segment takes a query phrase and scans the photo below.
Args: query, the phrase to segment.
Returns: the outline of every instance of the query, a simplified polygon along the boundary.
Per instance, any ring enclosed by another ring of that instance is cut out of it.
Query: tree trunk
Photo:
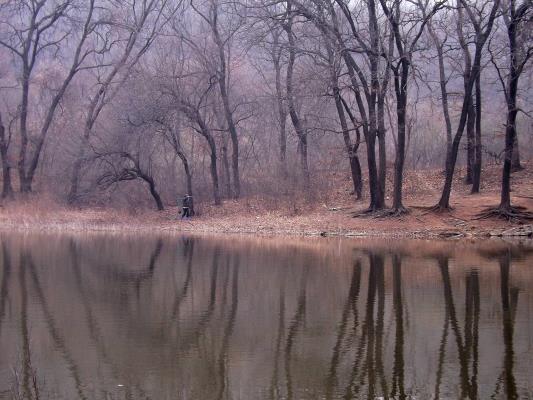
[[[30,72],[26,66],[27,60],[23,59],[22,93],[22,97],[20,105],[20,144],[18,166],[20,192],[27,193],[31,191],[31,185],[28,184],[26,177],[26,156],[28,140],[27,127],[28,108],[29,98],[29,86]]]
[[[348,157],[354,189],[354,194],[357,200],[361,198],[361,172],[360,165],[357,154],[357,151],[359,144],[354,145],[352,142],[345,113],[345,106],[349,113],[348,105],[343,100],[340,91],[337,72],[333,50],[327,36],[323,36],[325,41],[328,54],[328,59],[331,77],[331,83],[333,91],[333,95],[345,146]],[[358,129],[352,115],[350,114],[355,129]]]
[[[210,170],[212,179],[213,189],[214,204],[217,205],[221,205],[221,200],[219,190],[219,184],[218,180],[216,152],[215,153],[213,149],[212,148],[210,157],[211,161],[210,166]]]
[[[179,157],[182,162],[186,178],[187,194],[193,197],[192,172],[191,174],[189,163],[184,153],[180,151],[181,152],[177,152],[178,157]],[[194,207],[192,203],[190,205],[190,211],[191,215],[194,215]]]
[[[281,67],[279,59],[276,54],[274,57],[274,64],[276,79],[276,97],[278,109],[278,113],[280,124],[279,147],[279,154],[280,170],[282,178],[286,179],[288,175],[286,156],[287,141],[286,128],[287,111],[285,109],[283,102],[283,95],[281,73]]]
[[[11,180],[11,168],[8,157],[8,151],[9,141],[6,137],[5,132],[5,128],[3,124],[1,114],[0,115],[0,156],[2,164],[3,185],[1,198],[4,199],[12,196],[13,190]]]
[[[149,184],[150,192],[153,197],[157,207],[158,211],[163,211],[164,209],[164,207],[161,199],[159,194],[158,193],[155,188],[155,185],[151,184]]]
[[[475,133],[475,116],[476,116],[474,104],[471,98],[470,103],[468,110],[467,117],[466,131],[467,137],[467,159],[466,166],[467,166],[465,178],[465,184],[472,184],[472,172],[474,160]]]
[[[308,148],[307,135],[305,134],[299,138],[298,147],[298,153],[300,157],[300,166],[304,188],[307,192],[310,188],[310,176],[308,164]]]
[[[70,205],[77,201],[78,197],[79,187],[79,180],[81,172],[84,154],[84,148],[81,144],[78,150],[78,154],[73,166],[70,181],[70,187],[69,192],[67,196],[67,201]]]
[[[222,148],[222,159],[224,171],[224,175],[226,191],[226,196],[227,198],[231,198],[231,176],[228,157],[227,152],[227,148],[226,143],[223,143]]]
[[[515,172],[519,171],[523,169],[523,166],[521,165],[519,151],[518,137],[515,132],[515,139],[513,144],[512,159],[511,172]],[[515,131],[516,133],[516,129],[515,127]]]
[[[357,155],[357,151],[352,148],[349,154],[350,165],[352,174],[352,180],[354,184],[354,191],[356,199],[359,200],[362,198],[362,174],[361,167],[359,159]]]
[[[427,28],[428,26],[428,31],[436,48],[439,67],[439,83],[441,94],[441,103],[445,122],[446,134],[446,157],[447,159],[451,151],[452,143],[452,126],[449,111],[448,99],[447,84],[447,79],[445,70],[444,57],[443,45],[433,28],[431,21],[428,21]]]
[[[382,189],[385,181],[380,179],[379,174],[385,174],[385,166],[378,172],[376,164],[375,145],[375,141],[379,134],[378,120],[378,116],[376,108],[380,86],[379,77],[379,62],[380,58],[379,39],[379,26],[377,18],[376,5],[374,0],[370,0],[366,3],[369,15],[369,33],[371,50],[368,55],[370,67],[370,94],[368,97],[368,108],[369,128],[368,137],[366,138],[367,150],[367,157],[369,173],[369,184],[375,188],[371,192],[371,210],[377,210],[382,209],[385,205],[385,194]]]
[[[217,168],[217,157],[216,144],[210,129],[202,117],[197,108],[186,101],[180,100],[178,105],[181,110],[188,118],[199,126],[199,132],[207,142],[210,150],[210,171],[212,179],[214,201],[215,205],[220,205],[221,201],[219,187],[219,182]]]
[[[501,190],[500,209],[507,212],[511,211],[511,175],[513,164],[513,154],[518,148],[517,143],[516,121],[518,110],[517,106],[518,84],[519,80],[524,64],[519,66],[518,56],[519,50],[517,44],[517,35],[518,25],[522,17],[522,14],[526,12],[528,6],[524,3],[517,11],[514,4],[511,0],[509,12],[511,18],[507,27],[510,52],[510,62],[506,97],[507,105],[507,114],[504,159]]]
[[[227,75],[226,57],[224,47],[224,43],[221,38],[218,30],[218,26],[217,22],[218,18],[218,9],[216,3],[213,3],[212,12],[213,10],[213,17],[211,24],[214,36],[214,40],[218,48],[220,67],[218,79],[219,87],[224,109],[224,112],[230,135],[232,144],[232,169],[234,190],[233,191],[234,198],[239,198],[241,193],[241,188],[239,170],[239,144],[236,126],[233,117],[233,113],[231,109],[229,96],[227,88]]]
[[[386,151],[386,139],[385,116],[385,94],[379,95],[377,107],[378,127],[378,133],[377,133],[379,149],[379,174],[378,172],[380,187],[380,191],[384,203],[384,199],[386,191],[387,160]]]
[[[13,193],[13,190],[11,180],[11,168],[8,163],[5,159],[5,155],[2,151],[2,168],[3,182],[2,193],[1,198],[3,199],[11,197]]]
[[[377,118],[378,134],[377,132],[379,147],[379,172],[380,192],[381,193],[383,205],[386,192],[387,166],[386,141],[385,112],[385,104],[391,72],[391,68],[387,65],[379,92],[377,102]],[[389,35],[388,52],[387,56],[390,61],[394,53],[394,35]]]
[[[482,50],[492,29],[500,1],[496,0],[493,5],[486,25],[485,26],[485,31],[476,35],[475,54],[470,76],[466,86],[460,118],[458,126],[452,145],[451,151],[446,161],[446,175],[441,197],[437,205],[437,209],[443,210],[450,209],[450,197],[454,173],[460,142],[465,128],[468,112],[472,98],[472,93],[474,84],[480,71],[481,58],[482,54]]]
[[[401,212],[405,210],[402,200],[403,190],[403,175],[405,160],[406,119],[407,103],[407,83],[409,72],[409,62],[404,55],[399,67],[400,71],[395,71],[394,75],[397,109],[397,143],[395,163],[394,188],[393,201],[393,210],[397,212]]]
[[[511,210],[511,199],[510,195],[511,189],[511,183],[512,161],[513,146],[515,142],[516,134],[516,123],[517,111],[516,102],[518,87],[518,75],[515,67],[511,66],[509,78],[507,105],[507,112],[506,131],[505,142],[504,161],[502,174],[501,193],[500,208],[503,210]],[[516,61],[516,54],[511,56],[512,60],[511,64]]]
[[[289,57],[286,76],[286,88],[289,114],[298,138],[298,149],[300,157],[300,167],[305,190],[309,190],[310,186],[310,178],[307,157],[307,133],[304,128],[297,112],[294,99],[293,86],[293,72],[296,55],[295,42],[292,30],[293,17],[291,7],[291,0],[287,1],[287,8],[288,22],[284,27],[287,33],[289,50]]]
[[[150,180],[147,180],[149,187],[150,192],[156,204],[158,211],[163,211],[164,207],[160,196],[156,189],[154,181],[150,177]]]
[[[482,155],[481,132],[481,115],[482,111],[481,88],[481,84],[480,73],[476,80],[475,86],[476,108],[475,134],[474,157],[474,162],[472,168],[472,188],[471,193],[479,193],[480,189],[481,174],[482,164]]]
[[[362,199],[362,190],[363,186],[362,179],[362,172],[360,163],[359,158],[357,153],[360,145],[360,140],[361,136],[359,126],[354,116],[345,100],[340,96],[343,105],[345,110],[349,117],[356,132],[356,143],[352,144],[349,140],[350,145],[348,148],[349,159],[350,161],[350,166],[352,174],[352,180],[354,184],[354,193],[357,200]],[[347,139],[350,139],[349,135]]]
[[[357,200],[361,198],[361,170],[359,160],[357,154],[357,149],[351,142],[349,130],[341,98],[337,80],[336,73],[333,71],[333,78],[332,78],[334,98],[344,141],[348,157],[354,189],[354,194]]]
[[[365,107],[358,79],[361,78],[361,83],[366,82],[364,75],[349,51],[346,51],[344,40],[339,28],[339,24],[337,20],[334,7],[330,7],[334,33],[337,39],[340,51],[347,68],[351,83],[351,87],[355,97],[360,117],[366,144],[370,200],[368,211],[375,211],[384,208],[384,194],[381,189],[376,162],[375,147],[375,142],[377,131],[375,114],[376,96],[376,92],[379,87],[378,74],[378,65],[376,61],[380,56],[378,50],[375,46],[379,45],[379,41],[376,22],[375,3],[373,0],[368,2],[369,11],[374,21],[371,31],[372,35],[372,50],[368,53],[368,57],[372,60],[371,66],[372,76],[372,95],[368,95],[366,86],[364,92],[368,108],[368,113]],[[343,9],[344,15],[351,21],[351,15],[347,10]]]

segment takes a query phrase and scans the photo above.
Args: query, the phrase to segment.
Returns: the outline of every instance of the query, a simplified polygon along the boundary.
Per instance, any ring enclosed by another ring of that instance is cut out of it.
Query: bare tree
[[[138,154],[133,154],[129,152],[124,151],[120,152],[109,152],[100,156],[106,158],[106,164],[110,166],[109,170],[102,175],[97,182],[102,186],[107,187],[123,181],[130,181],[139,179],[147,183],[150,192],[156,204],[157,210],[160,211],[164,210],[164,206],[158,191],[157,192],[155,181],[151,172],[152,169],[150,164],[148,168],[143,168],[141,165]],[[117,159],[116,162],[113,158]]]
[[[70,0],[55,2],[47,0],[35,1],[11,0],[3,5],[4,10],[8,10],[0,24],[3,34],[0,39],[0,45],[10,50],[11,54],[20,61],[21,95],[19,109],[19,122],[20,146],[18,168],[21,192],[31,192],[33,180],[45,140],[53,121],[55,113],[68,87],[77,73],[84,68],[85,60],[96,51],[85,44],[95,28],[94,12],[96,0],[90,0],[83,5]],[[45,116],[35,137],[30,138],[29,117],[31,106],[37,107],[31,101],[30,90],[32,83],[32,76],[38,64],[48,52],[58,51],[61,47],[68,48],[67,41],[71,37],[76,37],[73,54],[68,54],[70,65],[59,86],[53,90],[52,99],[46,107]],[[32,153],[27,151],[31,139]]]
[[[286,125],[288,112],[285,102],[285,90],[283,89],[282,70],[282,57],[284,48],[280,42],[281,31],[275,25],[271,30],[273,41],[271,48],[271,53],[272,61],[275,73],[275,80],[276,98],[279,123],[279,159],[282,178],[286,179],[288,174],[287,165],[287,134]]]
[[[359,10],[352,12],[348,4],[341,0],[323,3],[314,1],[309,4],[294,0],[298,12],[315,23],[320,31],[331,33],[344,60],[349,78],[366,144],[370,198],[370,204],[367,211],[376,211],[385,207],[384,199],[386,170],[385,131],[384,117],[385,97],[390,75],[388,67],[383,68],[380,62],[382,54],[390,54],[391,44],[387,50],[380,41],[381,34],[375,0],[366,1],[366,10],[368,17],[365,28],[368,33],[368,41],[364,38],[358,27],[357,15]],[[342,25],[337,12],[337,7],[348,28],[351,36],[344,35],[342,31]],[[379,142],[379,170],[376,158],[376,138]],[[316,7],[320,12],[314,12]]]
[[[433,209],[437,211],[450,210],[450,197],[453,179],[456,163],[460,142],[465,128],[468,112],[472,98],[472,94],[475,82],[480,72],[481,66],[481,58],[483,53],[483,49],[492,30],[493,25],[496,18],[500,0],[495,0],[493,3],[485,23],[483,25],[485,28],[476,33],[475,44],[475,51],[472,66],[471,74],[467,83],[465,90],[459,123],[452,143],[452,149],[446,159],[446,175],[441,197],[438,203]],[[473,12],[466,0],[459,0],[464,8],[470,12]]]
[[[357,122],[346,101],[342,96],[339,84],[340,65],[338,54],[335,53],[327,32],[324,32],[324,39],[327,52],[328,63],[331,76],[331,87],[336,109],[349,162],[355,198],[359,200],[362,196],[362,181],[360,161],[357,153],[360,143],[360,131]],[[350,134],[351,130],[356,130],[356,141],[354,144]],[[346,117],[347,113],[353,125],[353,129],[349,129]]]
[[[482,217],[494,216],[509,219],[533,218],[531,213],[521,211],[517,207],[513,207],[511,203],[511,175],[513,160],[513,154],[516,142],[516,122],[519,109],[517,102],[519,80],[527,63],[533,56],[532,38],[529,24],[532,18],[533,4],[528,0],[524,0],[519,6],[515,0],[508,0],[503,5],[504,18],[506,25],[510,56],[507,77],[506,81],[498,65],[494,62],[504,90],[507,108],[507,112],[504,157],[501,186],[501,197],[499,206],[494,209],[489,209],[481,214]]]
[[[72,171],[68,196],[68,202],[73,203],[78,199],[80,175],[92,131],[97,120],[105,106],[111,102],[129,77],[131,70],[148,50],[161,30],[174,15],[180,4],[166,7],[170,0],[146,0],[141,3],[133,2],[124,2],[118,10],[109,10],[111,15],[103,24],[105,27],[103,32],[99,32],[99,38],[103,38],[98,51],[101,63],[94,66],[98,73],[97,82],[87,105],[82,137]],[[114,48],[121,42],[125,43],[119,51]],[[128,22],[120,23],[113,15]]]
[[[444,2],[437,2],[432,8],[428,15],[412,15],[408,12],[402,11],[402,6],[401,1],[395,2],[394,8],[389,8],[385,0],[380,0],[381,6],[391,26],[392,36],[393,34],[398,60],[396,63],[389,61],[390,68],[392,69],[394,78],[394,89],[396,97],[397,133],[397,141],[394,180],[394,186],[392,212],[396,215],[404,213],[408,210],[403,206],[402,197],[403,176],[405,157],[406,124],[408,95],[408,83],[413,56],[417,43],[421,37],[428,20],[443,6]],[[414,20],[410,24],[414,25],[408,31],[414,32],[412,37],[405,36],[400,29],[400,24],[405,25]],[[404,12],[406,14],[407,22],[402,20]]]
[[[2,119],[2,115],[0,112],[0,154],[2,165],[2,176],[3,180],[2,193],[1,195],[2,199],[8,198],[12,195],[13,191],[11,180],[11,168],[8,151],[11,140],[11,131],[9,128],[7,133]]]
[[[436,28],[437,23],[446,24],[447,20],[442,21],[440,20],[435,21],[436,17],[427,21],[427,31],[432,41],[435,48],[438,63],[439,77],[439,86],[441,94],[441,102],[446,132],[446,154],[451,153],[452,143],[452,124],[450,115],[447,85],[450,77],[447,74],[445,60],[445,46],[447,39],[447,34],[442,39],[439,35],[439,32]],[[426,10],[422,1],[419,1],[419,5],[424,15]]]
[[[476,99],[470,99],[467,117],[467,171],[466,182],[472,184],[472,193],[478,193],[480,188],[482,155],[481,148],[481,120],[482,116],[481,109],[481,68],[475,78],[475,91],[472,95]],[[470,22],[473,27],[475,37],[479,37],[482,33],[483,21],[481,16],[478,18],[473,11],[473,6],[458,4],[457,8],[458,16],[457,28],[460,45],[464,55],[465,63],[464,78],[465,92],[472,72],[472,60],[468,43],[463,31],[465,23],[463,13],[463,8],[467,12]]]
[[[221,203],[217,165],[217,152],[215,139],[209,126],[200,111],[198,106],[183,99],[179,99],[177,105],[177,106],[182,113],[194,124],[196,124],[196,130],[206,141],[208,145],[210,153],[210,170],[213,188],[213,197],[215,205],[220,205]]]
[[[237,129],[233,114],[233,109],[230,101],[229,86],[229,73],[227,63],[226,47],[230,41],[236,30],[235,28],[228,33],[224,38],[220,31],[220,6],[217,0],[210,0],[208,13],[204,13],[191,2],[191,5],[195,11],[209,26],[212,32],[213,38],[216,45],[218,54],[217,75],[217,80],[228,130],[229,131],[232,145],[232,156],[233,196],[238,199],[241,194],[241,188],[239,168],[239,138],[237,133]],[[238,19],[238,16],[233,17]]]
[[[294,67],[296,59],[296,40],[293,28],[295,15],[292,6],[292,0],[287,0],[286,19],[282,25],[287,34],[288,46],[288,62],[286,76],[286,92],[288,109],[290,117],[298,139],[298,151],[300,158],[300,166],[304,187],[307,191],[310,187],[310,177],[308,161],[308,132],[297,110],[296,103],[293,78],[294,74]]]

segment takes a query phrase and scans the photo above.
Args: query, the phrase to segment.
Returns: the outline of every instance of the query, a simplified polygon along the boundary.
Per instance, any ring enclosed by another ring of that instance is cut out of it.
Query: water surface
[[[0,399],[458,399],[533,399],[533,248],[530,244],[498,241],[465,242],[358,240],[129,236],[105,235],[0,235]]]

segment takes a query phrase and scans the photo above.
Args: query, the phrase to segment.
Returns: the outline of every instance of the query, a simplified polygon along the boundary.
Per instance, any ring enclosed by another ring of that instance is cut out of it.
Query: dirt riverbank
[[[434,205],[439,197],[439,176],[427,174],[410,176],[405,191],[405,205],[411,209],[409,214],[394,218],[352,217],[367,206],[367,199],[356,203],[348,192],[349,186],[339,188],[337,195],[310,203],[303,202],[273,205],[260,198],[245,198],[238,201],[226,200],[222,206],[216,207],[206,204],[199,207],[200,215],[188,220],[179,219],[177,207],[171,207],[162,212],[146,210],[132,213],[121,210],[102,208],[89,208],[75,209],[55,204],[49,205],[30,201],[23,203],[14,201],[3,204],[0,208],[0,229],[24,231],[109,231],[140,232],[161,231],[177,234],[181,232],[319,236],[446,237],[533,236],[533,221],[523,223],[494,219],[478,219],[477,215],[486,207],[497,205],[499,201],[498,168],[485,174],[495,184],[485,184],[481,194],[470,195],[467,186],[458,182],[452,196],[453,212],[440,214],[429,213],[422,207]],[[513,203],[533,211],[533,174],[529,165],[526,170],[513,174]]]

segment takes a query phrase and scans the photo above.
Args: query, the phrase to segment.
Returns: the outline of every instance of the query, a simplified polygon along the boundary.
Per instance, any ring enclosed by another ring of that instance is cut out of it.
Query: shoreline
[[[109,210],[99,211],[90,210],[97,216],[85,215],[88,211],[72,211],[50,212],[43,216],[31,217],[18,214],[8,217],[0,211],[0,232],[41,233],[47,232],[56,233],[127,233],[136,234],[162,233],[171,235],[198,234],[233,235],[275,237],[315,237],[370,238],[452,239],[468,238],[477,239],[496,237],[512,237],[533,240],[533,223],[521,225],[502,220],[474,221],[458,218],[452,214],[422,217],[413,212],[401,218],[383,218],[363,217],[355,218],[346,214],[332,221],[315,220],[316,214],[310,214],[304,217],[281,217],[270,219],[270,223],[265,223],[262,215],[251,215],[241,216],[238,221],[232,221],[230,217],[198,217],[190,220],[170,219],[149,213],[139,216],[114,215]],[[451,224],[442,224],[448,220],[456,221]],[[434,223],[434,219],[440,219],[439,223]],[[413,220],[419,223],[413,225]]]
[[[197,203],[197,216],[185,221],[180,219],[178,207],[167,206],[165,210],[159,212],[146,208],[133,208],[100,206],[70,207],[51,197],[41,196],[0,202],[0,231],[41,232],[101,232],[187,234],[232,234],[250,236],[330,237],[363,238],[410,238],[435,239],[506,237],[517,237],[533,239],[533,221],[510,221],[492,218],[480,220],[479,215],[489,207],[498,205],[500,201],[499,175],[501,167],[491,166],[483,170],[484,181],[481,194],[471,194],[469,187],[462,182],[463,173],[457,173],[452,200],[453,211],[442,213],[427,212],[427,208],[436,204],[440,197],[441,171],[410,172],[404,192],[404,204],[411,212],[400,216],[382,217],[367,215],[354,218],[355,214],[361,213],[368,205],[368,198],[356,201],[350,193],[349,181],[336,182],[335,188],[325,195],[306,198],[297,194],[292,197],[245,196],[237,200],[225,199],[222,205],[216,206],[207,201]],[[512,204],[533,212],[533,165],[528,164],[526,169],[513,174]],[[385,199],[390,202],[390,192]],[[150,207],[149,202],[141,207]]]

